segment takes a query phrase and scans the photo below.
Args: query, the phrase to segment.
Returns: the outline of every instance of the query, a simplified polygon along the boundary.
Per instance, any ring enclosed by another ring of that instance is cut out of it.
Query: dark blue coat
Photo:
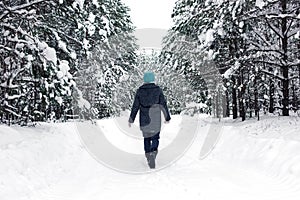
[[[165,120],[168,121],[171,119],[170,115],[165,98],[161,89],[161,88],[153,83],[147,83],[138,88],[136,93],[129,120],[130,123],[133,123],[138,112],[140,109],[140,128],[143,132],[152,133],[156,133],[160,132],[161,126],[161,112],[163,112]]]

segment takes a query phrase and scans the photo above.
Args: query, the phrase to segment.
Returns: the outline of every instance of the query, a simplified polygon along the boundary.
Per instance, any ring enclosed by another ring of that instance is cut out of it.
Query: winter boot
[[[154,151],[152,153],[154,157],[154,159],[156,159],[158,152],[158,150]]]
[[[153,153],[151,152],[147,153],[145,155],[147,159],[148,164],[151,169],[154,169],[155,167],[155,158]]]

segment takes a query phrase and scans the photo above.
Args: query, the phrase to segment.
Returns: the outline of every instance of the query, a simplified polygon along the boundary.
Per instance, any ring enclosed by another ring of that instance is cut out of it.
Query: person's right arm
[[[137,114],[138,111],[140,107],[139,94],[139,90],[137,90],[134,100],[134,101],[131,111],[130,117],[129,119],[129,123],[133,123]]]

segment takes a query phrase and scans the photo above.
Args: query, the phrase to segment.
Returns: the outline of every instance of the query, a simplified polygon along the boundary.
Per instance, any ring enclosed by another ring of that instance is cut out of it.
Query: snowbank
[[[207,118],[201,118],[200,128],[197,139],[189,150],[178,162],[167,168],[150,174],[134,175],[120,173],[105,167],[94,160],[84,148],[77,134],[74,123],[56,124],[41,123],[34,128],[8,127],[4,125],[0,125],[0,200],[7,200],[35,200],[57,200],[130,199],[168,199],[173,198],[219,200],[249,199],[266,200],[298,199],[300,195],[300,136],[299,132],[300,126],[300,117],[263,117],[261,121],[251,120],[240,122],[228,119],[224,120],[220,141],[210,155],[204,160],[199,160],[200,149],[210,125],[218,122]],[[179,127],[177,121],[181,117],[173,117],[169,129],[176,131]],[[129,148],[133,151],[142,149],[138,148]],[[144,195],[150,191],[153,195]],[[173,137],[166,136],[166,138],[172,139]],[[123,140],[126,144],[128,138]],[[109,140],[115,140],[111,136]],[[130,145],[136,144],[131,142]]]

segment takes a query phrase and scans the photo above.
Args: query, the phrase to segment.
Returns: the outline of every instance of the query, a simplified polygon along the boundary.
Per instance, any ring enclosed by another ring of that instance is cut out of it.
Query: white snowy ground
[[[168,167],[152,173],[137,175],[121,173],[106,167],[96,161],[86,150],[79,137],[74,123],[42,123],[34,127],[20,127],[0,125],[0,200],[102,200],[115,199],[130,200],[141,199],[145,200],[164,199],[221,200],[295,200],[300,198],[300,117],[263,117],[261,121],[249,120],[242,122],[225,119],[221,137],[216,147],[206,159],[200,161],[199,153],[207,132],[212,122],[207,116],[201,116],[199,133],[192,146],[180,160]],[[115,133],[106,138],[122,149],[128,147],[128,152],[143,151],[143,145],[141,140],[128,139]],[[164,131],[161,135],[161,148],[170,143],[179,127],[180,116],[173,116],[171,123],[164,127]],[[113,119],[98,121],[98,123],[114,126]],[[197,120],[195,117],[189,120]]]

